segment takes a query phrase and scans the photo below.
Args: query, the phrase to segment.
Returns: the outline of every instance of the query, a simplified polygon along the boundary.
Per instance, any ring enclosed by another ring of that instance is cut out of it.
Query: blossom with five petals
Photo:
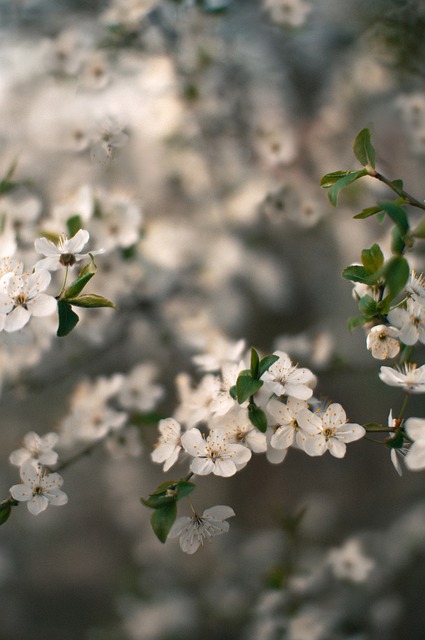
[[[43,293],[47,288],[51,279],[50,273],[46,269],[42,269],[31,274],[24,273],[20,275],[13,272],[6,273],[0,280],[0,330],[3,329],[7,332],[12,332],[22,329],[28,322],[31,316],[42,317],[52,314],[57,309],[57,303],[54,297]]]
[[[41,466],[34,464],[30,459],[21,466],[20,472],[22,483],[17,485],[13,485],[10,489],[10,493],[15,500],[27,502],[28,509],[33,515],[37,515],[43,511],[48,507],[49,503],[56,506],[65,505],[68,501],[68,497],[60,488],[63,483],[62,477],[56,473],[47,473]]]
[[[190,466],[191,471],[195,474],[200,475],[207,475],[211,473],[224,477],[229,477],[233,475],[247,464],[252,454],[250,449],[243,445],[231,443],[228,435],[220,429],[212,429],[205,440],[198,429],[193,428],[183,434],[181,440],[184,448],[190,455],[194,457]]]
[[[211,541],[211,538],[226,532],[229,530],[229,524],[226,519],[234,516],[235,514],[232,508],[224,505],[218,505],[205,510],[201,516],[194,512],[191,517],[182,517],[177,519],[173,525],[168,535],[169,538],[180,537],[180,545],[182,550],[186,553],[191,554],[195,553],[200,546],[203,546],[206,540]]]

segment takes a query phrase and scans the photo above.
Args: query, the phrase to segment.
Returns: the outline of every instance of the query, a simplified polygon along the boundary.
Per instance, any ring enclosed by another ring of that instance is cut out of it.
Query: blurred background
[[[80,322],[68,338],[55,338],[55,319],[36,318],[19,334],[0,334],[2,500],[20,475],[7,459],[28,431],[61,433],[61,461],[87,446],[86,421],[111,419],[107,411],[134,416],[124,435],[101,444],[62,472],[69,505],[33,517],[22,504],[0,530],[0,639],[125,640],[346,640],[422,639],[425,635],[425,613],[421,605],[425,574],[425,477],[421,472],[397,475],[386,447],[363,440],[349,446],[345,460],[309,458],[294,449],[281,465],[271,465],[261,453],[233,478],[201,477],[193,499],[200,511],[215,504],[230,504],[236,512],[228,533],[191,557],[182,553],[175,539],[162,546],[150,528],[151,511],[139,503],[167,476],[149,460],[159,418],[173,415],[178,399],[175,380],[179,372],[201,379],[191,357],[208,351],[219,340],[244,340],[265,354],[279,348],[318,375],[317,397],[342,403],[351,422],[387,424],[389,410],[398,411],[404,398],[378,380],[379,363],[367,353],[362,329],[349,333],[346,322],[357,312],[351,286],[340,273],[375,241],[389,249],[388,227],[374,219],[353,220],[354,214],[391,194],[371,179],[364,179],[342,194],[338,208],[333,209],[320,185],[321,176],[333,170],[357,168],[351,143],[360,129],[370,127],[380,170],[391,179],[404,178],[406,190],[423,200],[425,148],[425,5],[404,0],[107,0],[0,0],[0,256],[14,255],[30,266],[38,259],[32,242],[42,234],[60,234],[74,215],[90,233],[90,249],[103,248],[92,290],[116,302],[119,309],[79,310]],[[409,415],[423,416],[424,403],[420,394],[409,402]],[[419,246],[411,261],[421,273],[424,255]],[[183,463],[175,473],[187,473]]]

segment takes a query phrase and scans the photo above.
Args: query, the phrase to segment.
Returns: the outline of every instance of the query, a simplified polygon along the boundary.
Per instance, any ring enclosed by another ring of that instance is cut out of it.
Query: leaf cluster
[[[278,360],[278,356],[274,355],[268,355],[260,359],[258,352],[252,346],[251,351],[251,357],[250,368],[240,372],[235,386],[230,389],[230,393],[234,399],[237,399],[238,403],[242,404],[249,399],[248,410],[248,415],[251,422],[257,429],[264,433],[267,428],[267,418],[263,410],[255,404],[254,396],[264,384],[261,378],[266,371]]]

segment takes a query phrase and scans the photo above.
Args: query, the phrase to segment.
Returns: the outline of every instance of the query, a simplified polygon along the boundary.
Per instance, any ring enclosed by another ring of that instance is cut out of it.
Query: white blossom
[[[274,420],[274,432],[271,437],[270,446],[276,449],[285,449],[295,443],[299,448],[304,449],[304,445],[305,439],[311,434],[310,430],[305,431],[298,423],[297,418],[299,411],[308,408],[307,402],[290,396],[285,404],[275,399],[270,400],[267,406],[267,412],[271,415]]]
[[[407,345],[414,345],[418,340],[422,343],[425,343],[425,307],[420,303],[411,298],[406,301],[406,308],[401,307],[397,307],[390,311],[388,315],[388,319],[393,325],[399,329],[399,339]]]
[[[45,269],[49,271],[54,271],[64,267],[72,268],[77,262],[88,257],[89,253],[81,253],[81,251],[87,243],[89,239],[89,232],[81,228],[72,238],[68,239],[65,235],[61,235],[56,244],[44,237],[36,240],[34,244],[36,251],[46,257],[37,262],[34,267],[36,270],[41,269]],[[94,255],[102,253],[103,249],[90,252]]]
[[[313,394],[313,389],[316,384],[317,380],[314,374],[308,368],[299,368],[293,364],[287,354],[276,350],[274,354],[280,358],[263,374],[262,379],[267,389],[278,396],[285,395],[292,396],[301,400],[308,400]]]
[[[205,510],[201,516],[194,512],[192,516],[178,518],[173,525],[168,535],[169,538],[179,537],[180,547],[185,553],[192,554],[196,552],[200,546],[204,545],[206,541],[211,542],[211,538],[226,532],[229,530],[229,524],[226,520],[235,515],[233,508],[222,505],[218,505]]]
[[[366,431],[361,425],[347,422],[346,414],[342,406],[337,403],[333,403],[320,415],[321,425],[320,433],[313,438],[307,440],[305,444],[305,451],[311,455],[321,455],[328,449],[333,456],[339,458],[345,457],[346,449],[346,443],[352,442],[361,438],[365,435]]]
[[[21,275],[12,272],[6,273],[0,280],[0,328],[8,332],[18,331],[27,324],[31,316],[42,317],[52,314],[57,308],[57,303],[54,297],[43,293],[47,288],[52,278],[47,270],[41,269],[31,274],[25,273]]]
[[[394,327],[380,324],[373,327],[367,335],[367,349],[370,350],[374,358],[382,360],[395,357],[400,352],[400,344],[397,338],[400,332]]]
[[[199,475],[206,475],[213,473],[219,476],[228,477],[233,475],[239,470],[247,464],[252,454],[250,449],[243,445],[230,443],[229,436],[224,433],[219,429],[212,430],[205,440],[198,429],[194,428],[184,433],[181,439],[184,449],[194,458],[191,463],[190,468],[193,473]]]
[[[253,426],[249,418],[247,409],[240,406],[236,406],[222,417],[215,420],[210,423],[214,429],[221,429],[227,434],[230,443],[239,444],[243,444],[256,453],[265,452],[267,448],[266,435]]]
[[[425,392],[425,365],[418,367],[413,363],[405,363],[402,369],[397,369],[385,366],[381,366],[379,376],[382,381],[390,386],[401,387],[408,393],[421,393]]]
[[[20,468],[20,472],[22,483],[17,485],[13,485],[10,489],[10,493],[15,500],[27,502],[28,509],[33,515],[37,515],[43,511],[48,507],[49,503],[56,506],[65,505],[68,501],[67,495],[60,489],[63,483],[62,477],[57,473],[46,473],[41,466],[34,464],[31,460],[27,460]]]

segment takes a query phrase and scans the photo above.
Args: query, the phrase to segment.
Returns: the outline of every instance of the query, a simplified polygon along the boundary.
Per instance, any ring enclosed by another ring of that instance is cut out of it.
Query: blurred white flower
[[[71,398],[71,408],[69,413],[62,421],[60,427],[60,445],[69,447],[79,442],[91,442],[102,438],[108,434],[120,429],[127,422],[127,413],[110,407],[108,402],[116,396],[123,382],[123,376],[119,373],[108,378],[101,376],[92,383],[88,381],[82,381],[75,389]]]
[[[24,436],[23,443],[23,447],[12,452],[8,458],[12,465],[20,466],[28,460],[32,460],[40,464],[49,466],[57,464],[58,454],[53,449],[58,439],[58,434],[51,432],[41,437],[36,432],[29,432]]]
[[[121,406],[125,409],[135,411],[144,412],[151,411],[157,404],[164,394],[164,390],[162,386],[153,382],[158,373],[158,369],[154,363],[149,362],[137,365],[124,377],[122,385],[118,393],[117,398]]]
[[[272,20],[278,24],[291,27],[299,27],[303,25],[312,9],[311,5],[303,0],[264,0],[264,7],[269,13]]]
[[[182,447],[181,438],[181,426],[174,418],[167,418],[160,421],[158,427],[161,435],[157,444],[151,454],[151,459],[158,464],[164,462],[163,470],[166,472],[174,465],[177,460]]]
[[[331,549],[327,555],[326,562],[330,566],[335,577],[341,579],[357,583],[361,583],[366,581],[375,567],[375,562],[370,558],[364,554],[362,547],[358,539],[353,538],[346,541],[342,547]]]
[[[68,497],[60,488],[63,483],[62,477],[56,473],[47,473],[38,465],[29,460],[24,463],[20,468],[20,472],[22,483],[18,485],[13,485],[10,489],[10,493],[15,500],[27,502],[28,509],[33,515],[37,515],[43,511],[48,507],[49,503],[56,506],[65,505],[68,501]]]
[[[201,516],[194,512],[192,516],[178,518],[173,525],[168,535],[169,538],[179,537],[181,549],[186,553],[191,554],[195,553],[199,547],[204,545],[206,541],[211,542],[212,537],[222,534],[229,530],[229,524],[225,521],[236,514],[230,506],[218,505],[205,510]]]
[[[411,417],[406,420],[405,425],[405,430],[407,435],[413,442],[405,458],[405,465],[411,470],[421,470],[425,468],[425,419]]]

